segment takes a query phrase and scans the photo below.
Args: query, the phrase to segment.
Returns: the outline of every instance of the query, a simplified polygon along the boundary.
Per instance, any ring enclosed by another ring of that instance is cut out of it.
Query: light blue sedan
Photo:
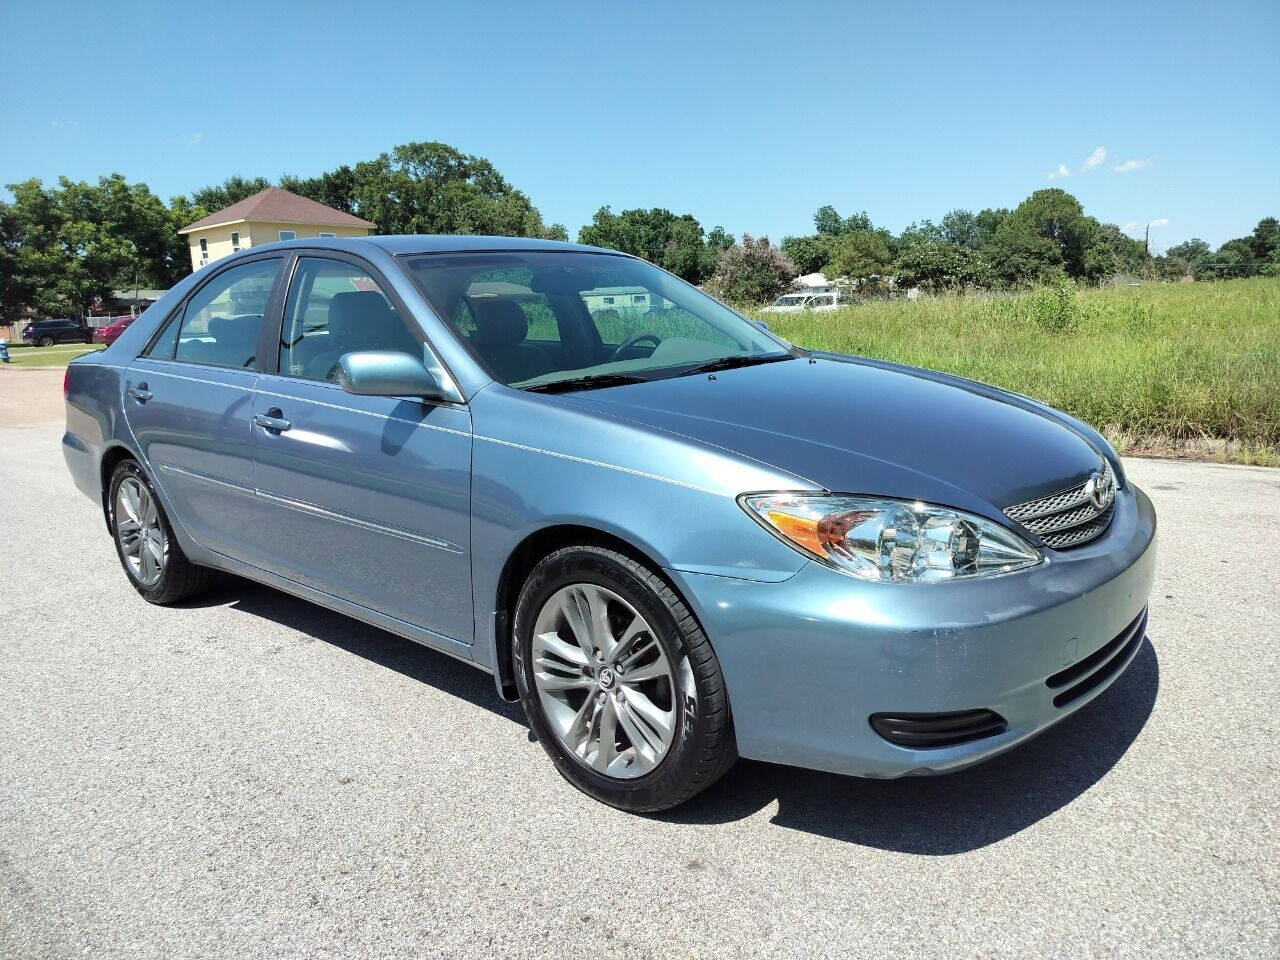
[[[635,258],[579,245],[503,238],[402,236],[296,241],[251,249],[202,269],[176,286],[104,351],[76,359],[67,370],[65,458],[79,488],[101,506],[128,580],[147,601],[167,605],[193,596],[217,569],[265,583],[472,663],[494,675],[498,696],[522,702],[536,736],[569,782],[604,802],[635,812],[674,807],[715,781],[740,756],[870,777],[949,772],[994,755],[1038,733],[1097,696],[1132,662],[1144,638],[1155,551],[1155,513],[1106,442],[1085,424],[1027,398],[925,370],[796,348],[673,276]]]

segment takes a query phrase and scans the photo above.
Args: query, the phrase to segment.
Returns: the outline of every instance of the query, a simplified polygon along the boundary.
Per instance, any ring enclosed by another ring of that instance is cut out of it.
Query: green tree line
[[[952,210],[937,223],[925,219],[897,233],[875,226],[865,212],[842,216],[830,205],[815,211],[813,234],[786,237],[777,248],[764,237],[735,239],[719,226],[707,231],[692,214],[657,208],[614,211],[603,205],[579,232],[578,241],[638,255],[735,303],[761,302],[778,295],[797,274],[819,271],[868,294],[892,285],[935,292],[1030,287],[1066,279],[1092,285],[1123,274],[1149,278],[1218,279],[1280,273],[1280,228],[1275,217],[1263,218],[1250,236],[1230,240],[1215,251],[1201,239],[1188,240],[1155,257],[1117,227],[1088,216],[1071,194],[1057,188],[1038,190],[1013,209]],[[0,322],[29,313],[83,315],[115,288],[168,288],[190,272],[188,244],[177,230],[274,184],[265,178],[234,177],[163,202],[145,185],[112,173],[94,184],[61,178],[50,187],[35,179],[8,185],[14,199],[0,203]],[[379,233],[480,234],[568,239],[562,224],[546,224],[527,195],[509,183],[489,161],[438,142],[411,142],[369,160],[307,178],[285,175],[275,185],[374,222]]]

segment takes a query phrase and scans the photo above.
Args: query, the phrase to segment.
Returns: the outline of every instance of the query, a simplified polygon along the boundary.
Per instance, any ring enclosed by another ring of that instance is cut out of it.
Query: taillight
[[[69,384],[70,368],[68,367],[64,372],[62,391],[65,399],[69,392]]]

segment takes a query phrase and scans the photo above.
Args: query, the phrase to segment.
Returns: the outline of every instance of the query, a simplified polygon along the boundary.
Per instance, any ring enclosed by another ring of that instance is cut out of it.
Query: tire
[[[151,483],[135,461],[126,458],[115,468],[109,485],[108,506],[108,521],[119,560],[130,582],[143,598],[154,605],[169,605],[193,597],[206,588],[212,577],[212,571],[192,563],[185,557]],[[154,535],[129,536],[130,527],[139,527],[138,522],[129,516],[128,495],[121,499],[121,489],[127,485],[130,491],[144,490],[154,511],[138,510],[143,516],[142,531],[154,531]],[[150,574],[154,568],[144,565],[143,552],[150,553],[145,562],[156,563],[155,553],[160,553],[158,575],[153,578]],[[132,550],[127,553],[125,541],[137,543],[139,569],[135,569]],[[151,543],[158,543],[158,550],[147,550]]]
[[[649,568],[625,555],[602,546],[578,545],[556,550],[538,563],[528,576],[517,601],[513,623],[513,664],[519,695],[533,731],[561,774],[576,788],[605,804],[634,813],[658,812],[683,803],[718,780],[738,759],[723,674],[705,633],[675,591]],[[598,648],[591,663],[592,643],[567,643],[578,634],[564,613],[566,599],[577,612],[591,611],[577,623],[597,622],[595,603],[583,607],[588,597],[604,600],[607,637],[614,653],[602,658]],[[655,709],[667,719],[660,725],[637,726],[637,718],[651,717]],[[661,753],[636,744],[655,735],[666,743]],[[643,628],[628,641],[628,631],[637,629],[633,615],[643,618]],[[576,748],[572,743],[574,730],[583,734]],[[581,701],[572,699],[581,689],[586,695]],[[579,722],[590,711],[596,719]],[[594,730],[596,749],[590,750]],[[549,691],[548,678],[557,682]]]
[[[40,338],[38,342],[38,346],[45,347],[53,346],[55,341],[51,336],[46,335],[46,336]]]

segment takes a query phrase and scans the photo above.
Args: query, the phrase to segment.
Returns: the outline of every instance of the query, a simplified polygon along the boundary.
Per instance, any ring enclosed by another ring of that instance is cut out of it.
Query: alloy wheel
[[[543,711],[563,746],[582,764],[602,774],[621,779],[637,778],[654,770],[671,750],[676,728],[676,693],[672,663],[650,625],[631,604],[613,591],[593,583],[577,583],[561,588],[545,602],[535,621],[532,642],[532,676]]]
[[[154,497],[144,484],[134,477],[127,477],[118,486],[115,499],[116,531],[122,553],[132,575],[144,586],[150,587],[158,583],[163,574],[167,553],[167,544]]]

